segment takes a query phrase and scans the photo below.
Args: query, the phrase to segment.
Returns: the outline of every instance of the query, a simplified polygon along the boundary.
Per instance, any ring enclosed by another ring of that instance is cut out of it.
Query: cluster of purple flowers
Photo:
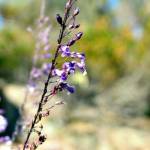
[[[50,51],[51,47],[49,39],[50,41],[50,35],[51,27],[50,23],[49,18],[45,16],[41,16],[39,20],[38,18],[37,24],[37,28],[34,31],[30,28],[28,28],[28,31],[32,32],[32,33],[34,36],[36,41],[34,42],[36,43],[35,47],[34,54],[32,62],[32,68],[30,74],[28,86],[29,91],[31,91],[31,92],[35,90],[37,86],[37,82],[43,75],[47,75],[51,65],[52,64],[44,62],[46,58],[47,60],[51,58],[51,57]],[[43,65],[39,67],[39,63]]]
[[[52,105],[49,109],[47,106],[49,99],[61,91],[66,91],[69,93],[74,93],[75,91],[74,86],[70,85],[68,81],[69,76],[73,75],[76,71],[80,71],[84,75],[86,75],[85,60],[85,55],[76,51],[71,51],[71,46],[75,44],[79,40],[80,40],[83,34],[82,32],[79,32],[72,38],[66,43],[63,42],[64,38],[72,32],[72,30],[76,29],[80,27],[80,25],[76,23],[76,16],[80,13],[79,8],[75,8],[74,5],[77,0],[67,0],[63,17],[59,14],[56,15],[56,20],[60,26],[60,30],[57,42],[57,47],[52,56],[49,52],[50,48],[49,40],[49,36],[50,28],[45,26],[43,20],[40,20],[39,24],[39,28],[37,38],[35,56],[33,60],[33,66],[30,75],[30,80],[29,84],[31,89],[34,90],[37,86],[37,82],[42,80],[45,74],[47,78],[44,80],[44,87],[42,91],[40,102],[38,104],[38,108],[30,127],[27,137],[24,143],[23,150],[27,148],[31,149],[35,149],[44,142],[45,142],[46,138],[42,133],[43,125],[40,131],[38,125],[44,116],[48,116],[51,110],[56,105]],[[29,139],[33,132],[38,133],[38,138],[31,143],[29,143]],[[42,66],[39,67],[39,60],[42,58],[47,59],[44,64],[42,62]],[[63,101],[55,104],[58,105],[64,104]],[[60,58],[64,62],[59,62]],[[38,66],[36,64],[38,60]]]
[[[33,59],[32,69],[31,69],[29,82],[28,87],[29,91],[33,91],[37,88],[38,82],[39,81],[49,74],[50,70],[52,70],[52,75],[51,79],[57,77],[59,85],[59,89],[63,90],[63,89],[68,91],[70,93],[74,93],[75,90],[73,90],[74,87],[69,85],[67,82],[68,76],[74,74],[76,70],[80,70],[84,75],[86,74],[85,63],[85,55],[82,53],[76,52],[72,52],[71,50],[71,46],[75,44],[78,40],[80,40],[83,34],[82,32],[79,32],[65,44],[60,44],[58,40],[59,48],[59,50],[58,55],[62,55],[60,56],[64,58],[66,57],[66,60],[71,60],[63,63],[61,68],[56,67],[56,65],[52,66],[52,65],[53,64],[48,61],[53,57],[50,52],[51,50],[51,46],[49,42],[50,38],[50,31],[51,27],[50,23],[49,18],[44,16],[44,13],[40,18],[37,23],[37,28],[34,32],[32,29],[28,30],[33,32],[31,33],[34,33],[36,39],[35,52]],[[65,7],[65,11],[71,11],[68,13],[70,13],[66,20],[65,25],[63,18],[58,14],[56,15],[56,19],[59,25],[66,30],[64,34],[63,32],[62,38],[71,33],[71,31],[80,27],[80,26],[81,25],[76,23],[76,18],[77,16],[80,12],[79,8],[74,8],[72,7],[75,1],[76,0],[68,0]],[[39,68],[39,62],[41,59],[45,61],[40,62],[42,64]]]
[[[70,40],[69,41],[68,43],[64,45],[60,45],[59,49],[59,53],[61,56],[61,57],[70,59],[71,60],[63,63],[65,64],[62,64],[62,68],[57,69],[55,65],[54,69],[52,71],[52,77],[58,77],[58,80],[60,84],[59,89],[63,90],[63,89],[68,91],[70,93],[74,93],[75,90],[73,86],[71,86],[66,82],[68,78],[68,76],[74,74],[76,70],[80,70],[83,74],[84,75],[86,75],[85,62],[85,57],[84,53],[74,52],[71,51],[71,46],[75,44],[76,41],[80,40],[83,34],[82,32],[77,33],[74,38]],[[43,77],[43,75],[48,75],[50,70],[51,70],[52,64],[50,63],[43,63],[42,67],[41,68],[33,67],[30,74],[32,79],[31,81],[30,79],[30,89],[35,89],[36,85],[36,81]],[[46,30],[40,32],[39,35],[39,41],[41,41],[41,44],[37,43],[36,49],[39,50],[41,46],[42,45],[43,45],[45,50],[47,51],[50,50],[49,38],[48,34],[50,30],[47,30],[51,28],[46,28]],[[51,54],[49,53],[47,53],[43,55],[42,54],[43,58],[47,59],[51,58]],[[76,11],[77,13],[77,10],[80,11],[77,9]],[[61,22],[60,19],[59,22]],[[42,26],[41,24],[40,26]],[[41,39],[43,40],[40,40]]]
[[[66,57],[72,59],[76,59],[78,60],[74,60],[66,62],[63,64],[61,69],[53,69],[53,73],[52,71],[53,76],[55,76],[59,77],[60,86],[61,88],[66,90],[70,93],[74,93],[74,87],[70,86],[66,81],[67,81],[69,75],[74,74],[77,69],[81,71],[84,75],[86,74],[85,63],[85,55],[82,53],[75,52],[71,52],[70,48],[71,47],[67,45],[63,45],[59,48],[59,52],[61,55],[61,57]]]

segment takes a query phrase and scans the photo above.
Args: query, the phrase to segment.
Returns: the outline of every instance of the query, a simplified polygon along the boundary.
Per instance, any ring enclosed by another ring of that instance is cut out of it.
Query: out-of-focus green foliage
[[[106,0],[99,2],[95,0],[91,4],[89,9],[89,1],[84,1],[79,3],[81,7],[81,16],[80,20],[84,20],[81,27],[85,30],[85,35],[79,43],[78,48],[85,50],[87,57],[87,67],[89,76],[91,80],[100,83],[105,86],[109,85],[111,83],[120,77],[131,71],[139,65],[144,58],[144,55],[146,55],[149,47],[149,21],[141,21],[144,25],[144,31],[143,38],[138,40],[134,38],[132,33],[132,29],[127,25],[121,27],[114,24],[114,15],[109,9],[106,5]],[[37,18],[39,14],[40,4],[39,0],[35,3],[34,1],[23,5],[13,5],[8,3],[2,6],[1,7],[1,11],[4,18],[17,21],[14,23],[18,26],[15,25],[8,28],[8,26],[1,30],[0,50],[4,52],[8,51],[7,54],[2,52],[0,56],[1,60],[1,70],[5,69],[5,71],[1,71],[1,74],[8,72],[9,68],[17,68],[19,64],[20,60],[24,60],[30,56],[31,59],[31,53],[30,53],[33,49],[33,44],[31,39],[25,31],[19,27],[18,25],[23,26],[22,25],[26,27],[33,24]],[[66,1],[52,1],[47,1],[47,13],[55,13],[60,11],[59,7],[62,7]],[[141,15],[146,17],[146,14],[140,13]],[[8,64],[7,59],[12,61]],[[89,20],[94,20],[91,22],[89,24]],[[90,11],[90,15],[86,14]],[[141,8],[140,10],[142,13],[143,11]],[[22,58],[23,55],[26,58]],[[31,10],[34,9],[34,12]]]
[[[137,53],[135,50],[136,42],[131,35],[131,32],[129,28],[118,29],[111,26],[111,22],[109,21],[107,17],[101,17],[92,27],[88,27],[85,33],[85,37],[83,37],[83,39],[79,44],[80,49],[84,49],[87,56],[87,62],[90,75],[90,77],[103,82],[105,84],[109,83],[114,80],[126,73],[129,69],[133,69],[133,67],[136,62],[136,58],[134,58],[133,54],[137,55]],[[132,64],[129,64],[129,61],[133,61]]]
[[[142,0],[118,0],[118,6],[114,8],[109,3],[110,0],[78,0],[78,5],[81,11],[76,21],[81,24],[81,31],[85,32],[82,40],[78,41],[76,45],[71,47],[72,50],[80,50],[85,52],[86,56],[87,71],[88,73],[86,77],[78,73],[72,78],[70,78],[70,82],[76,87],[76,93],[72,96],[61,95],[61,99],[67,100],[67,104],[62,107],[57,107],[55,112],[51,115],[49,123],[46,127],[49,138],[47,150],[49,146],[58,145],[63,145],[67,140],[72,143],[70,144],[71,148],[62,147],[62,149],[104,149],[102,148],[111,149],[123,149],[143,149],[148,147],[149,134],[145,134],[149,129],[149,119],[145,118],[150,116],[150,66],[150,1]],[[3,0],[4,4],[0,3],[0,15],[4,20],[4,26],[0,27],[0,78],[12,82],[23,82],[27,81],[29,70],[31,63],[35,44],[31,35],[25,31],[29,25],[34,29],[36,25],[36,21],[39,17],[40,12],[41,0]],[[56,47],[56,41],[59,30],[59,26],[55,19],[56,12],[62,14],[64,5],[67,0],[45,0],[47,1],[45,14],[49,16],[52,24],[52,31],[51,42],[53,51]],[[17,89],[13,84],[11,90],[5,89],[11,100],[20,105],[20,85]],[[124,142],[124,137],[130,137],[129,142]],[[27,114],[30,116],[29,110],[33,110],[27,108]],[[58,66],[66,60],[59,61]],[[51,149],[61,149],[61,147],[54,147]],[[57,131],[58,137],[52,133]],[[63,108],[66,110],[58,111]],[[25,93],[21,94],[23,98]],[[56,97],[52,103],[55,103]],[[57,143],[57,138],[59,142]]]
[[[20,28],[16,27],[6,26],[0,33],[0,69],[0,76],[5,78],[9,80],[23,78],[19,76],[23,76],[20,71],[26,72],[25,71],[23,68],[27,69],[31,63],[32,58],[33,46],[33,41],[31,37],[27,32]]]

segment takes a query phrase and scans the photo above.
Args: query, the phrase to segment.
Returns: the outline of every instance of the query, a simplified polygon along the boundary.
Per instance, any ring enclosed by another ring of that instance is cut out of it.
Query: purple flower
[[[6,118],[1,115],[0,116],[0,132],[6,131],[5,130],[8,124]]]
[[[0,137],[0,143],[11,143],[11,140],[9,136],[3,136],[5,137]]]
[[[49,41],[50,27],[48,25],[48,27],[44,29],[40,32],[39,31],[38,37],[41,43],[39,44],[46,45],[50,42]]]
[[[63,72],[67,72],[67,74],[74,73],[76,68],[79,68],[81,72],[85,75],[86,74],[85,63],[85,55],[83,53],[73,52],[70,51],[70,47],[65,45],[64,45],[62,46],[61,46],[59,50],[61,54],[62,57],[65,57],[76,58],[80,60],[80,62],[73,61],[69,62],[65,62],[62,67],[63,71],[62,69]],[[82,34],[82,32],[79,32],[76,36],[78,37],[76,38],[81,38]],[[61,75],[56,74],[59,76]]]
[[[64,71],[68,72],[70,75],[70,73],[74,73],[75,71],[75,61],[71,61],[73,62],[65,62],[62,67]]]
[[[73,58],[79,58],[81,60],[85,61],[85,55],[83,53],[73,52],[71,54],[72,59]]]
[[[52,65],[51,63],[44,63],[42,66],[42,70],[45,75],[48,75]]]
[[[58,69],[53,69],[52,75],[55,77],[56,76],[60,77],[61,82],[62,81],[66,81],[69,75],[75,73],[75,70],[78,69],[85,75],[86,73],[84,58],[85,56],[79,53],[74,53],[76,56],[80,58],[81,56],[81,61],[79,62],[75,61],[65,62],[62,66],[62,70]]]
[[[53,76],[55,77],[56,76],[60,77],[61,81],[63,81],[67,80],[68,75],[66,71],[57,69],[54,69],[52,73]]]
[[[69,57],[71,54],[69,46],[64,45],[60,47],[59,51],[61,52],[61,56],[63,57],[67,56],[65,57]]]
[[[50,50],[51,47],[50,44],[46,44],[48,45],[45,45],[43,49],[46,51]]]
[[[41,70],[36,68],[33,68],[31,72],[31,77],[35,79],[36,79],[40,77],[41,77]]]
[[[84,75],[86,74],[85,64],[83,63],[77,63],[77,66]]]
[[[63,89],[68,91],[70,93],[74,93],[75,92],[75,88],[74,87],[69,85],[69,84],[65,82],[61,82],[60,85],[60,86],[62,89],[63,91]]]
[[[44,53],[43,58],[48,59],[51,57],[51,54],[49,53],[46,54],[45,55]]]
[[[68,76],[66,72],[63,72],[61,75],[61,80],[63,81],[67,80],[67,78]]]
[[[53,69],[52,75],[55,76],[59,76],[60,77],[63,72],[62,70],[57,69]]]

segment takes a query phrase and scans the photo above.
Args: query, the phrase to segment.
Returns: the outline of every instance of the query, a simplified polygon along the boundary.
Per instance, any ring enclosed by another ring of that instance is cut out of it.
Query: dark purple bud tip
[[[62,17],[58,14],[56,14],[56,18],[57,22],[61,25],[63,24]]]
[[[76,16],[78,15],[80,11],[79,8],[76,8],[74,11],[73,15]]]
[[[78,24],[76,25],[75,26],[76,29],[80,27],[80,24]]]
[[[65,83],[61,82],[63,83],[60,83],[60,87],[62,90],[65,89],[70,93],[71,93],[71,94],[75,92],[75,88],[74,87],[69,85],[70,84]]]
[[[73,39],[69,41],[67,45],[68,46],[72,46],[75,42],[76,40]]]
[[[39,141],[42,143],[45,142],[46,138],[44,135],[42,135],[39,137]]]
[[[75,88],[71,86],[67,86],[66,89],[67,89],[69,93],[73,94],[75,92]]]
[[[69,25],[69,27],[68,27],[70,30],[74,28],[74,26],[73,25]]]
[[[84,32],[78,32],[80,33],[76,34],[76,40],[78,40],[82,37],[83,33]]]

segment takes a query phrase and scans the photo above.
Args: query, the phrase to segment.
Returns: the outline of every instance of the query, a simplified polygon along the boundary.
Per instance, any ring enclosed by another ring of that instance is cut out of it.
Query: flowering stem
[[[23,122],[24,118],[22,117],[24,113],[25,106],[27,102],[29,94],[29,91],[28,86],[32,80],[31,72],[33,69],[34,68],[35,68],[38,58],[38,56],[39,50],[36,48],[35,48],[33,57],[31,66],[31,70],[28,74],[28,79],[25,91],[25,95],[23,101],[23,102],[19,110],[20,112],[20,117],[17,122],[16,125],[15,132],[14,132],[12,137],[12,141],[16,141],[15,140],[20,131],[20,128],[22,131]],[[45,10],[46,0],[41,0],[40,16],[39,19],[43,19],[44,18]]]
[[[40,113],[42,110],[44,100],[46,93],[47,95],[47,91],[49,83],[49,82],[52,76],[52,72],[55,67],[56,62],[59,52],[59,48],[60,48],[64,33],[65,32],[67,19],[68,19],[71,8],[71,7],[68,9],[66,9],[62,25],[61,24],[61,29],[59,35],[58,41],[58,45],[53,59],[52,60],[52,65],[47,79],[45,83],[43,93],[41,97],[41,99],[39,103],[37,111],[33,120],[29,131],[25,141],[24,143],[23,150],[25,150],[27,145],[29,141],[29,139],[36,124]]]

